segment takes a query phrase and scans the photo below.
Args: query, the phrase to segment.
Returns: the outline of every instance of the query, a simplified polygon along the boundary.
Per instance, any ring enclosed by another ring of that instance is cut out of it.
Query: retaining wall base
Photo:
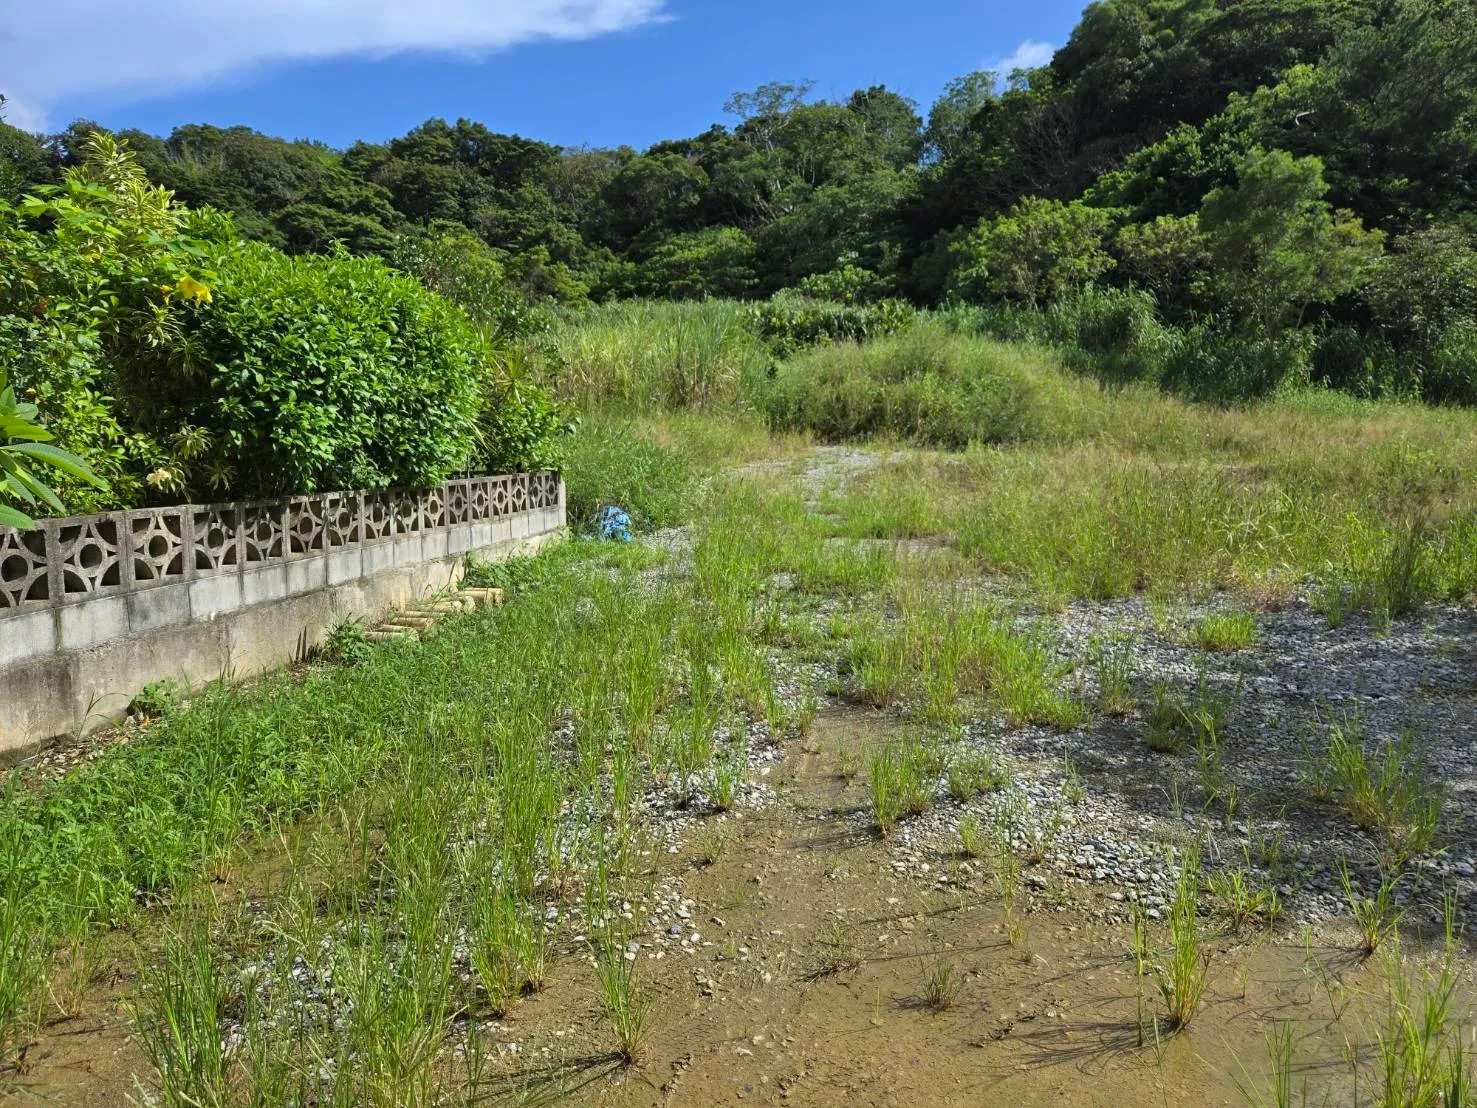
[[[505,528],[490,544],[464,544],[457,553],[422,559],[426,551],[385,551],[385,558],[357,557],[352,567],[333,553],[250,572],[170,584],[124,596],[104,597],[0,620],[0,757],[9,762],[58,738],[79,735],[115,722],[124,715],[134,696],[150,682],[172,678],[195,689],[220,677],[240,680],[306,657],[334,627],[350,617],[373,621],[391,610],[409,607],[436,591],[457,585],[465,568],[465,550],[489,561],[530,553],[563,534],[564,510],[561,506],[522,513],[511,533]]]

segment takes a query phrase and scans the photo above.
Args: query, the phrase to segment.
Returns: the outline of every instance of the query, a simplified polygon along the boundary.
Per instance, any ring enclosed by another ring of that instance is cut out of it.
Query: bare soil
[[[515,1019],[478,1026],[488,1063],[489,1102],[618,1105],[804,1104],[809,1105],[1231,1105],[1248,1103],[1240,1087],[1265,1084],[1268,1031],[1290,1020],[1297,1040],[1297,1080],[1315,1092],[1314,1102],[1349,1103],[1374,1090],[1355,1088],[1349,1058],[1369,1055],[1386,989],[1378,959],[1361,963],[1339,932],[1230,935],[1211,928],[1210,992],[1187,1031],[1171,1036],[1155,1019],[1163,1009],[1152,973],[1137,974],[1129,926],[1102,922],[1105,914],[1024,881],[1014,942],[998,888],[982,866],[957,867],[947,876],[896,873],[887,847],[855,814],[868,803],[864,774],[847,781],[838,775],[836,752],[850,745],[864,752],[905,725],[866,710],[834,707],[821,714],[810,737],[789,742],[768,778],[774,802],[694,823],[677,854],[660,853],[648,879],[654,889],[680,889],[685,945],[663,927],[639,937],[638,978],[651,1002],[650,1034],[636,1065],[615,1059],[588,960],[575,951],[557,961],[548,988],[517,1006]],[[6,1103],[116,1106],[143,1102],[135,1075],[148,1075],[148,1064],[128,1035],[125,974],[95,990],[81,1017],[52,1025],[33,1047]],[[943,964],[950,966],[956,993],[944,1011],[925,999],[927,979]],[[463,1026],[449,1051],[460,1051],[468,1029]]]

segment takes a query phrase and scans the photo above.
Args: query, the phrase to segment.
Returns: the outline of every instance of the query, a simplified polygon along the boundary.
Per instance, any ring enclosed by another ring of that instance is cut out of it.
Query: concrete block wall
[[[535,549],[565,528],[564,486],[555,474],[523,474],[452,481],[440,489],[405,493],[333,493],[281,501],[165,508],[45,521],[38,531],[0,530],[0,752],[19,750],[114,721],[147,683],[171,677],[196,686],[224,675],[243,677],[302,658],[337,624],[350,617],[371,619],[457,584],[469,553],[492,560]]]

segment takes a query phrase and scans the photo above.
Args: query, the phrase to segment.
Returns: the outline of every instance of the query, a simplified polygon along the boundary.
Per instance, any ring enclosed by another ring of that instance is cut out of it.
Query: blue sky
[[[9,120],[21,126],[59,128],[75,117],[162,133],[183,122],[243,123],[277,136],[318,138],[336,146],[397,136],[430,116],[471,117],[499,129],[566,145],[646,145],[659,139],[692,134],[721,119],[726,96],[771,80],[813,80],[817,96],[841,96],[858,87],[882,83],[927,105],[952,76],[1024,54],[1037,62],[1065,40],[1086,0],[976,0],[745,0],[325,0],[156,0],[146,7],[109,0],[47,0],[23,6],[0,37],[0,91],[11,97]],[[88,34],[59,33],[68,27],[90,27]]]

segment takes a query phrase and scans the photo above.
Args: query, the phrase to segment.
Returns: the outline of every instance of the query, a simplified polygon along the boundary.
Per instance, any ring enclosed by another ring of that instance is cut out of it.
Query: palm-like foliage
[[[53,490],[34,473],[37,466],[52,468],[101,488],[107,487],[80,458],[51,444],[52,435],[38,421],[38,412],[35,404],[18,403],[4,367],[0,367],[0,525],[25,529],[36,526],[34,519],[15,504],[19,503],[30,509],[42,504],[60,513],[66,509]]]

